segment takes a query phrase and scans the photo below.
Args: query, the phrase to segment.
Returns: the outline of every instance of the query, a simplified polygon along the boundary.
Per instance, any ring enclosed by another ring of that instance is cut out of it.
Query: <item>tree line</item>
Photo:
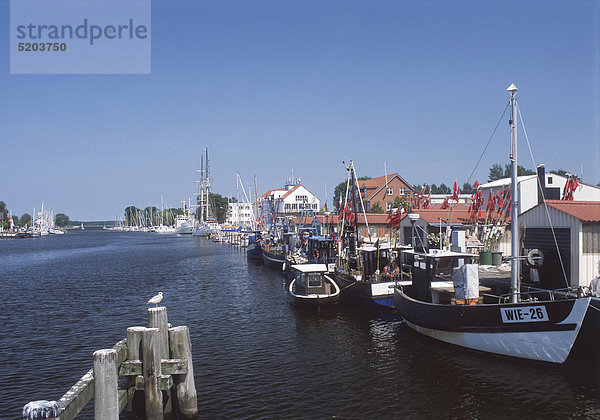
[[[10,221],[12,218],[13,226],[16,227],[30,227],[32,223],[32,217],[29,213],[25,213],[19,217],[14,215],[10,217],[10,212],[6,205],[5,201],[0,201],[0,227],[1,225],[4,231],[10,228]],[[63,213],[57,213],[54,217],[54,222],[57,227],[64,227],[69,226],[70,222],[70,217]]]

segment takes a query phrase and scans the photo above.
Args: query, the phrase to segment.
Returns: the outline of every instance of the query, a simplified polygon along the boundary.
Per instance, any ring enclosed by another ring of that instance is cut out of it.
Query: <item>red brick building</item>
[[[405,197],[411,199],[413,187],[397,173],[386,176],[382,176],[366,180],[358,180],[361,196],[365,204],[365,211],[369,212],[372,206],[377,202],[386,213],[392,208],[396,197]]]

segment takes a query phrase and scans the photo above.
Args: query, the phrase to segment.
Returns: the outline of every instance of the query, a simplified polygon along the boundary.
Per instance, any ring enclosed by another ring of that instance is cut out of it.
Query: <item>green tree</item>
[[[333,204],[335,208],[339,211],[339,206],[340,198],[344,199],[346,188],[346,181],[340,183],[334,188],[333,199]]]
[[[333,204],[335,208],[335,209],[339,211],[339,207],[340,199],[341,198],[343,203],[345,198],[347,181],[346,179],[345,181],[341,182],[334,188],[333,199]],[[368,176],[364,176],[362,177],[358,177],[358,181],[359,181],[371,179],[373,178]]]
[[[26,213],[22,215],[19,222],[20,226],[30,225],[32,220],[32,218],[30,214]]]
[[[430,189],[432,194],[449,194],[451,193],[451,189],[443,183],[438,186],[436,184],[432,184]]]
[[[375,213],[380,214],[384,213],[384,211],[379,202],[375,202],[370,208],[370,213]]]
[[[501,165],[499,164],[493,164],[491,168],[489,169],[488,182],[491,182],[504,178],[504,172]]]
[[[403,208],[406,213],[410,213],[411,211],[411,207],[410,203],[406,197],[404,196],[396,196],[393,203],[393,207],[396,208],[400,207]]]
[[[210,199],[211,208],[216,219],[218,223],[222,223],[225,221],[226,215],[228,208],[228,204],[229,200],[233,200],[215,193],[210,193],[209,199]]]
[[[138,217],[140,210],[138,209],[134,206],[130,206],[125,209],[125,219],[127,226],[132,226],[137,225],[138,219],[140,217]]]
[[[567,176],[568,172],[564,170],[560,169],[556,170],[551,170],[550,173],[563,176]]]
[[[158,225],[160,220],[159,210],[157,207],[153,206],[149,206],[144,209],[144,217],[146,221],[146,224],[153,226]]]
[[[475,191],[471,184],[466,182],[465,182],[462,187],[461,189],[461,193],[468,194],[473,194]]]
[[[7,228],[9,224],[8,221],[8,210],[6,209],[6,205],[4,201],[0,201],[0,222],[3,228]]]
[[[537,173],[535,171],[528,169],[520,165],[517,165],[517,176],[521,176],[534,175]],[[504,178],[508,178],[511,177],[511,165],[509,164],[505,164],[504,173]]]
[[[503,170],[501,164],[493,164],[489,171],[488,182],[490,182],[505,178],[511,177],[511,165],[506,163]],[[518,164],[517,169],[517,176],[535,175],[537,173],[534,171],[526,168]]]
[[[69,225],[70,220],[68,216],[66,214],[62,213],[57,213],[55,216],[55,222],[56,226],[61,227],[65,227]]]

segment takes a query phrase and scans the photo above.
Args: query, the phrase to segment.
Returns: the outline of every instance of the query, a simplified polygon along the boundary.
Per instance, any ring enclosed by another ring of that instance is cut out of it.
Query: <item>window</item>
[[[392,209],[393,203],[388,203],[390,202],[386,203],[386,210],[389,211]]]
[[[322,278],[320,274],[314,273],[309,273],[308,276],[308,286],[311,287],[320,287],[321,285]]]
[[[399,194],[401,195],[405,195],[406,193],[406,189],[402,187],[400,187],[399,190]]]
[[[596,253],[600,253],[600,225],[596,224],[588,223],[584,223],[582,227],[583,239],[583,253],[587,254]]]
[[[363,198],[366,198],[367,196],[367,190],[366,186],[363,186]]]
[[[553,177],[550,176],[546,179],[548,179],[548,184],[553,184]]]
[[[315,211],[317,208],[317,204],[312,204],[312,207]]]
[[[303,202],[308,201],[308,197],[305,195],[297,195],[295,198],[296,201],[299,202]]]
[[[387,195],[392,195],[393,193],[393,188],[387,188]]]
[[[285,204],[285,210],[290,210],[291,208],[291,204]]]

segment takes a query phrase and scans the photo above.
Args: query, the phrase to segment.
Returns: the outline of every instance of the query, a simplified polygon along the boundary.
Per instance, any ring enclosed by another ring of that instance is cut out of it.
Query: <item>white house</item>
[[[294,181],[289,177],[284,188],[271,190],[268,191],[261,196],[258,203],[259,209],[259,214],[271,213],[281,215],[290,214],[297,214],[301,212],[303,208],[312,210],[317,213],[320,209],[320,199],[301,184],[299,177]]]

